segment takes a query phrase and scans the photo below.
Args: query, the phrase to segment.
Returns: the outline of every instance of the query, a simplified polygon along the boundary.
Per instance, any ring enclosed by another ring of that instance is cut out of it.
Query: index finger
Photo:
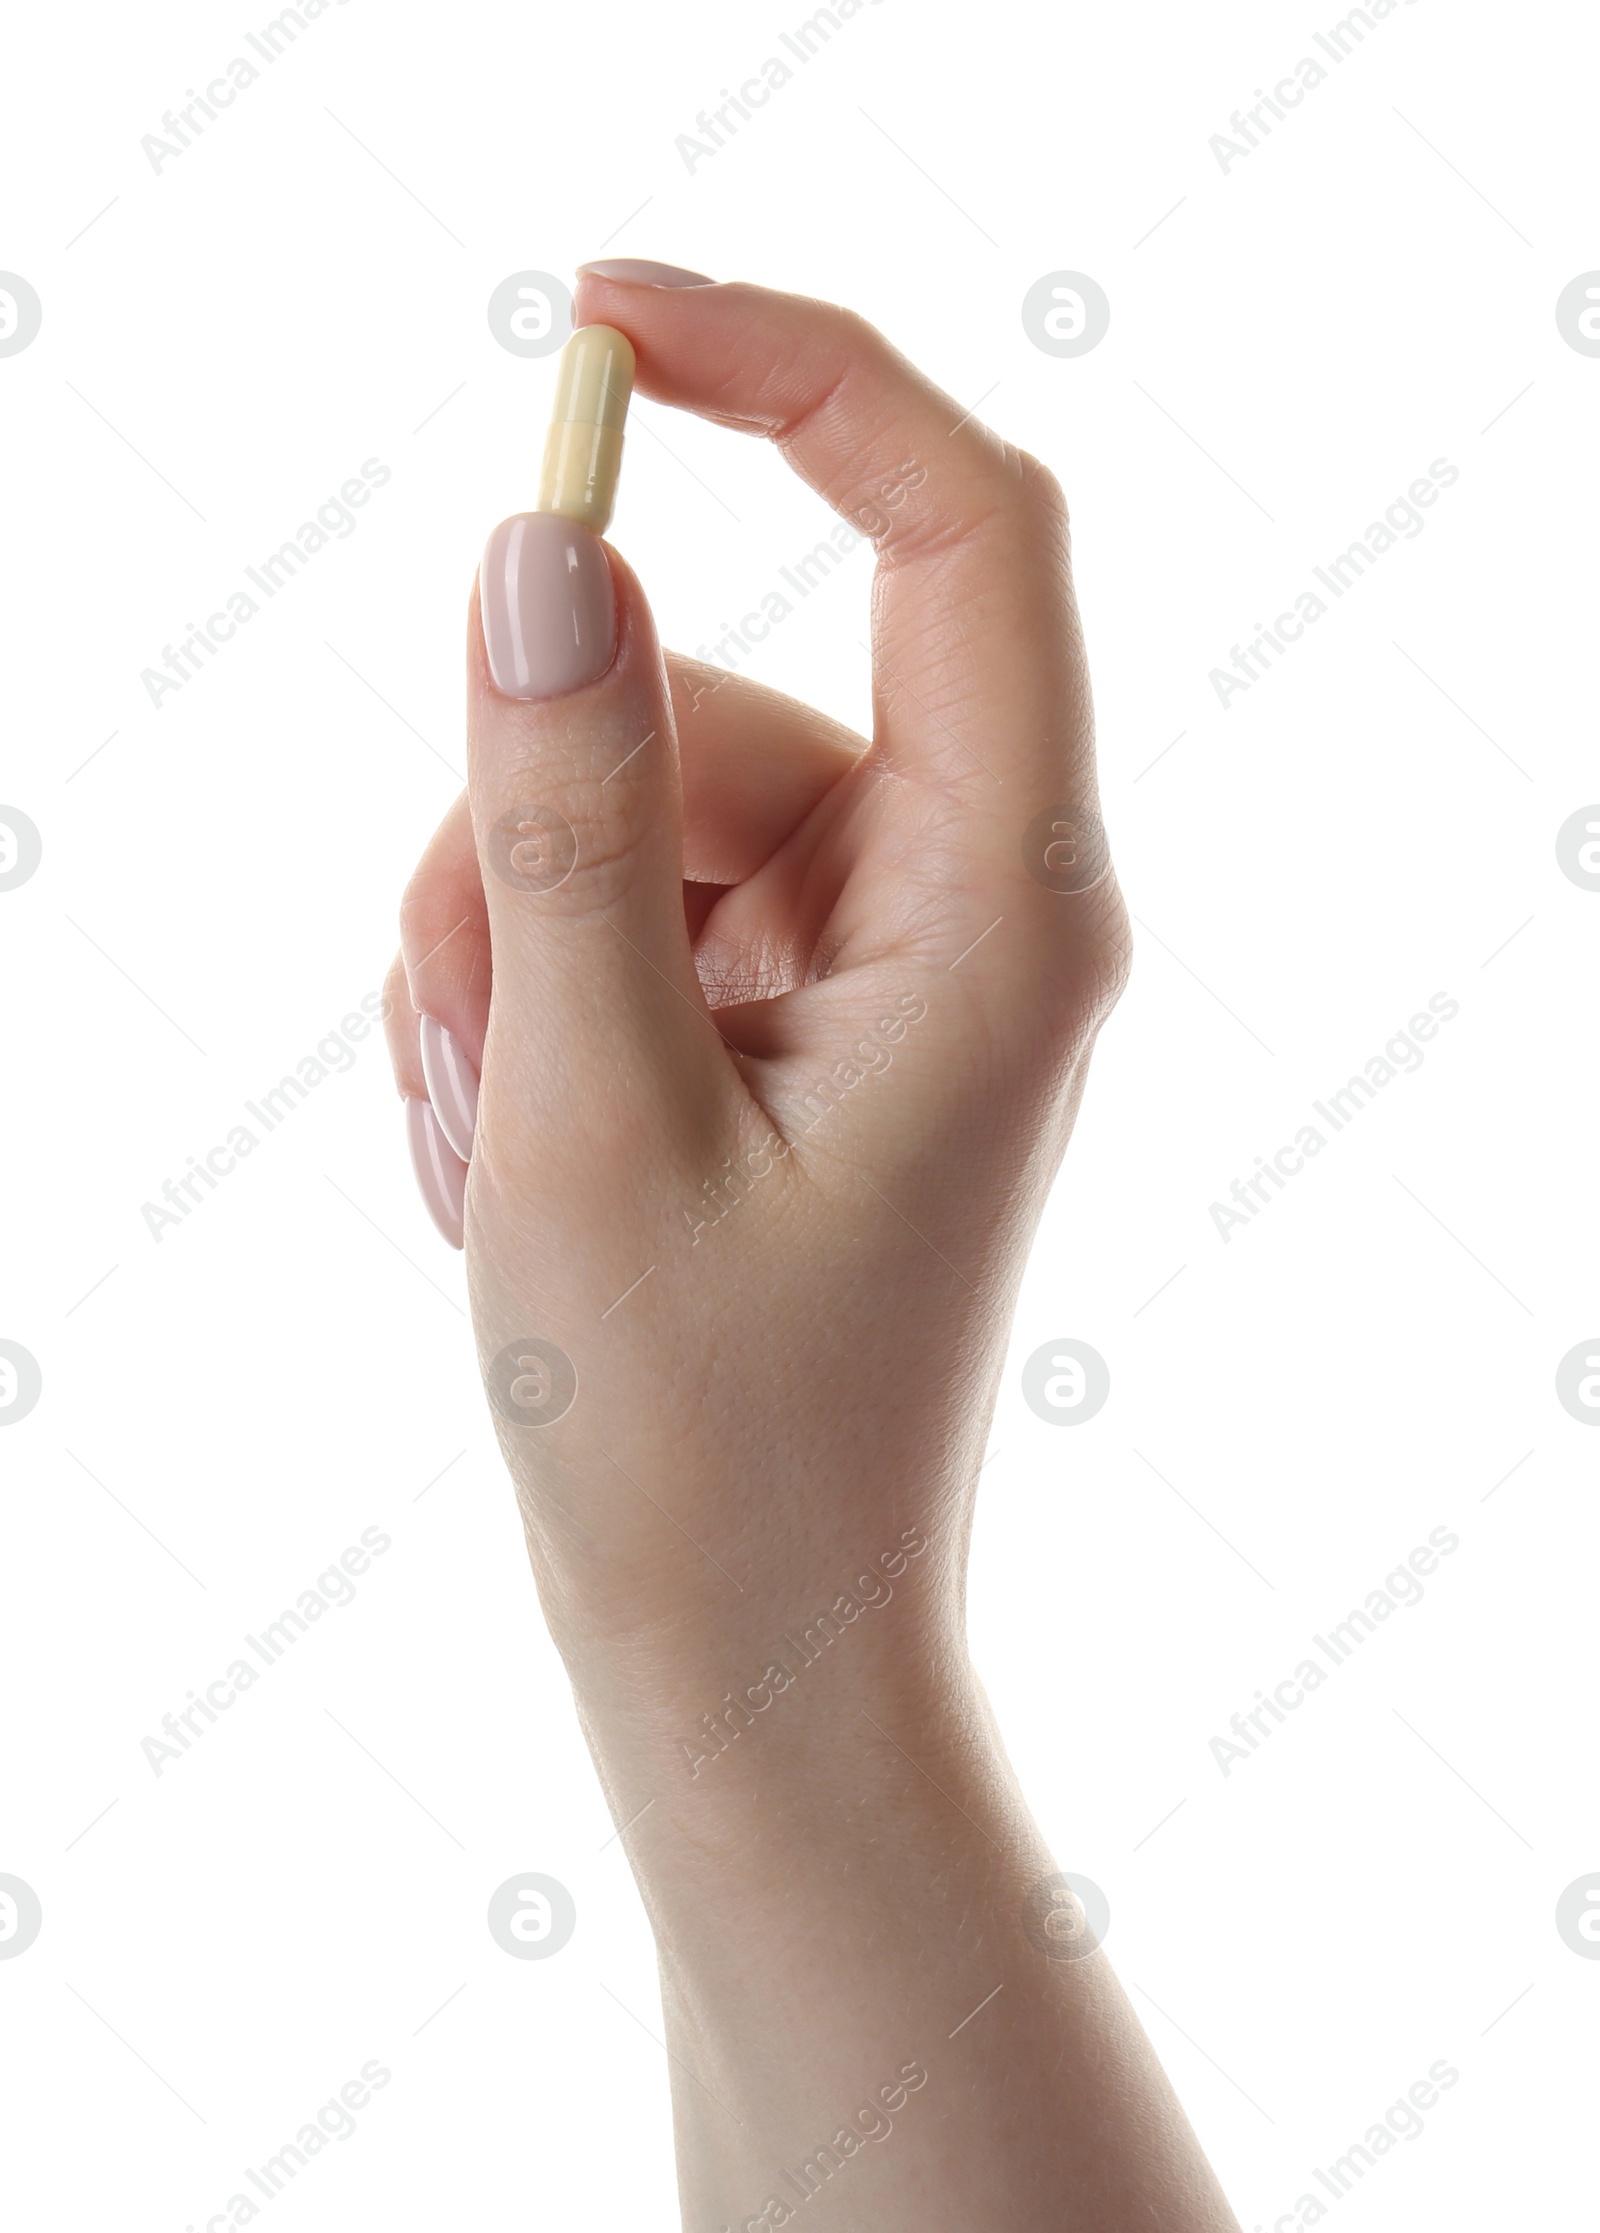
[[[581,270],[578,317],[621,326],[636,347],[638,388],[657,399],[772,440],[799,474],[878,551],[874,601],[875,758],[879,769],[958,801],[963,853],[1005,851],[1018,866],[1025,832],[1044,815],[1042,853],[1050,849],[1052,812],[1076,826],[1077,873],[1087,885],[1107,861],[1095,798],[1090,691],[1071,583],[1066,505],[1054,478],[1035,460],[995,434],[925,377],[861,316],[838,306],[745,284],[652,284],[627,275],[632,266],[595,264]]]

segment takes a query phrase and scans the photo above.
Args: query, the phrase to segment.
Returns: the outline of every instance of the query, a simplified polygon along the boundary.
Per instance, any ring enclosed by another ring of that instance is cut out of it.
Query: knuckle
[[[1066,495],[1054,472],[1030,453],[1020,450],[1017,455],[1019,489],[1026,508],[1045,525],[1062,533],[1069,528],[1069,513]]]
[[[386,1045],[396,1082],[402,1093],[419,1094],[426,1091],[421,1072],[416,1017],[403,960],[398,954],[386,974],[383,987],[383,1021]]]
[[[403,951],[421,951],[450,926],[443,919],[451,904],[451,896],[444,882],[436,872],[423,865],[415,870],[403,889],[399,907],[399,921]]]
[[[889,346],[883,333],[866,315],[851,305],[837,306],[838,332],[845,356],[851,362],[863,358],[882,359],[890,355]]]
[[[1115,874],[1107,875],[1094,947],[1097,963],[1096,991],[1101,1018],[1108,1015],[1121,998],[1131,976],[1133,953],[1132,920]]]
[[[1131,920],[1114,872],[1108,869],[1103,878],[1082,895],[1072,895],[1072,905],[1056,916],[1041,959],[1039,993],[1052,1033],[1071,1042],[1090,1043],[1119,1000],[1131,973],[1132,947]]]
[[[534,874],[541,911],[550,918],[579,918],[606,913],[635,884],[650,834],[642,818],[593,784],[565,784],[544,810],[557,827],[547,834],[546,867]],[[515,873],[506,880],[516,885]]]

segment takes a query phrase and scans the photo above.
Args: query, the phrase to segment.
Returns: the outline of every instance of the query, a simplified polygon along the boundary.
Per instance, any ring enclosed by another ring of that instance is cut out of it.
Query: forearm
[[[1234,2223],[1102,1952],[1068,1960],[1041,1927],[1040,1884],[1056,1872],[1020,1797],[981,1693],[950,1624],[927,1619],[914,1566],[885,1602],[865,1606],[831,1635],[798,1586],[793,1606],[742,1607],[716,1651],[606,1674],[576,1666],[579,1705],[657,1936],[687,2233],[784,2226],[799,2213],[879,2233],[1162,2226],[1163,2233],[1222,2233]]]

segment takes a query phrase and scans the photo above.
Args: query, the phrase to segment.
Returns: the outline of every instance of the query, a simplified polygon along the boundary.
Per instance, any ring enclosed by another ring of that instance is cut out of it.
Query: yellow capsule
[[[537,510],[560,514],[602,533],[611,518],[622,453],[624,425],[635,372],[635,354],[627,338],[614,328],[597,324],[574,330],[560,358],[551,424],[546,438]]]

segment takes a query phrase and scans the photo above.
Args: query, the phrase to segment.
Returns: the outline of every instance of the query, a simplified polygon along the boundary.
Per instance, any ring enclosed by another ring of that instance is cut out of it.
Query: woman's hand
[[[546,1611],[659,1938],[687,2225],[781,2225],[826,2185],[834,2224],[898,2228],[1221,2228],[1233,2223],[1100,1953],[1062,1962],[1029,1901],[1053,1866],[1020,1802],[964,1650],[962,1589],[973,1498],[1024,1255],[1071,1127],[1095,1034],[1125,974],[1128,934],[1096,806],[1088,680],[1071,589],[1065,504],[1049,473],[962,413],[851,312],[745,285],[649,284],[584,276],[576,318],[619,326],[635,344],[642,392],[773,441],[810,485],[875,548],[872,742],[740,677],[662,655],[638,581],[587,529],[547,515],[509,522],[490,539],[469,621],[469,793],[441,827],[406,895],[390,1035],[435,1217],[463,1233],[480,1355]]]

